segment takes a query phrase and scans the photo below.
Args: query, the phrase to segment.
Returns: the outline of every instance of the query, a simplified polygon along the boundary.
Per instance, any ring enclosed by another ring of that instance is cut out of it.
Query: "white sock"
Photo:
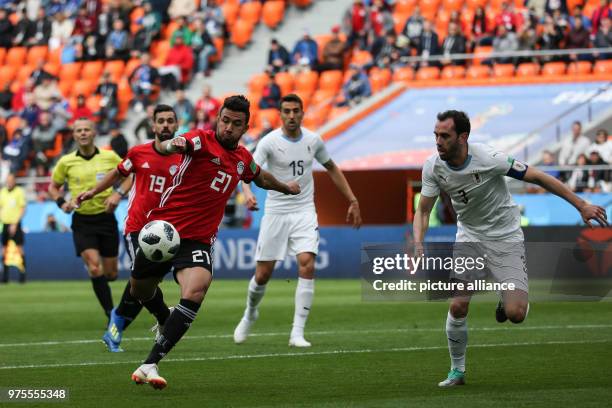
[[[244,317],[249,320],[255,320],[256,316],[257,308],[263,297],[265,293],[266,285],[258,285],[253,276],[249,283],[247,297],[246,307]]]
[[[446,330],[451,361],[451,369],[457,369],[465,373],[465,358],[468,338],[467,329],[467,322],[466,318],[454,318],[449,312],[447,316],[446,326]]]
[[[308,279],[298,278],[298,282],[295,294],[295,308],[293,324],[291,333],[291,337],[304,337],[304,329],[312,304],[314,293],[314,279]]]

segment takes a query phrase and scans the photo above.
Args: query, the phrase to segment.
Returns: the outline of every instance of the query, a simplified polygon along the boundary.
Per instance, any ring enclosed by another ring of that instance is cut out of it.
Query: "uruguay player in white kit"
[[[296,180],[300,185],[301,193],[288,199],[281,194],[268,192],[257,244],[256,255],[257,264],[255,274],[249,283],[246,309],[242,318],[234,332],[234,341],[239,344],[246,340],[253,324],[258,317],[258,306],[264,295],[266,285],[272,274],[276,261],[284,260],[287,255],[296,256],[299,276],[295,296],[295,308],[293,324],[288,346],[301,347],[310,347],[311,343],[304,339],[304,329],[312,304],[314,293],[314,271],[315,257],[318,253],[319,235],[317,216],[314,201],[314,185],[312,173],[312,167],[315,160],[323,165],[334,183],[349,203],[347,221],[352,220],[354,228],[361,226],[361,216],[358,202],[342,172],[331,159],[321,138],[315,133],[301,127],[301,122],[304,114],[302,102],[298,95],[290,94],[282,98],[280,104],[280,112],[282,127],[266,135],[258,144],[254,154],[255,162],[264,167],[279,180]],[[257,202],[248,185],[243,182],[243,188],[248,208],[257,210]]]
[[[486,145],[477,143],[468,143],[470,124],[468,116],[463,112],[451,110],[438,114],[434,132],[438,153],[430,156],[423,167],[421,197],[413,225],[414,240],[417,246],[417,255],[422,255],[422,246],[429,221],[429,216],[440,190],[444,190],[450,196],[457,215],[457,231],[456,242],[469,248],[476,247],[487,254],[487,266],[496,282],[514,283],[516,290],[504,291],[496,312],[498,322],[511,321],[519,324],[525,319],[528,309],[528,291],[523,232],[520,227],[520,213],[509,192],[504,179],[507,176],[539,185],[548,191],[566,200],[579,211],[584,222],[591,226],[590,219],[604,226],[608,225],[604,208],[589,204],[577,196],[558,180],[543,172],[513,159],[504,153],[498,152]],[[442,387],[465,384],[465,356],[467,345],[467,314],[472,292],[456,293],[450,303],[446,324],[446,330],[451,361],[451,369],[446,379],[438,384]]]

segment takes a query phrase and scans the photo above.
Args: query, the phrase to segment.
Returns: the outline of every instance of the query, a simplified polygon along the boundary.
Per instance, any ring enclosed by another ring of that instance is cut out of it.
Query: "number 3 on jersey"
[[[214,191],[225,193],[231,182],[232,176],[224,172],[219,170],[218,172],[218,176],[212,180],[210,188],[211,187]],[[222,187],[222,192],[221,190]]]
[[[165,177],[150,175],[150,185],[149,190],[154,192],[157,193],[161,193],[164,191],[165,181],[166,181]]]

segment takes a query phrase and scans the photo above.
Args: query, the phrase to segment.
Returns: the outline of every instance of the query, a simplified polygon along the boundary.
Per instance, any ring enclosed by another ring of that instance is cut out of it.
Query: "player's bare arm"
[[[172,153],[184,153],[187,149],[187,145],[185,137],[177,137],[172,139],[164,141],[160,144],[163,152]]]
[[[242,182],[242,190],[245,197],[245,204],[248,209],[252,211],[258,211],[259,209],[257,200],[254,194],[253,194],[249,184],[244,182]]]
[[[413,224],[413,235],[415,247],[415,256],[423,256],[423,250],[422,246],[429,223],[430,214],[438,197],[430,197],[421,195],[418,207],[415,213]]]
[[[354,228],[358,228],[362,225],[362,220],[358,201],[340,168],[331,160],[330,160],[323,164],[332,180],[341,193],[346,197],[350,204],[347,213],[346,222],[352,222]]]
[[[116,168],[106,174],[104,178],[92,189],[87,191],[80,194],[76,197],[76,204],[80,206],[81,203],[88,200],[92,198],[101,192],[111,187],[117,183],[125,177],[121,174]],[[128,191],[131,186],[131,178],[127,178],[130,180],[128,189],[123,191]],[[121,195],[115,193],[118,197],[117,203],[121,196]],[[123,189],[123,185],[119,188]]]
[[[572,192],[567,186],[557,179],[533,167],[528,167],[523,180],[540,186],[550,192],[564,199],[575,207],[579,211],[584,222],[592,228],[591,220],[594,220],[602,226],[609,226],[606,211],[603,207],[590,204],[585,201]]]
[[[289,195],[296,195],[300,193],[301,189],[298,183],[294,181],[291,181],[285,184],[276,179],[272,174],[262,169],[261,169],[258,175],[254,179],[255,184],[261,188],[268,190],[273,190]]]
[[[118,188],[106,199],[104,203],[107,213],[112,213],[116,209],[119,204],[121,199],[129,192],[133,183],[133,176],[125,178]]]
[[[72,212],[77,207],[73,200],[69,201],[66,201],[63,195],[61,189],[64,187],[61,185],[59,185],[52,181],[49,186],[48,191],[50,198],[55,201],[62,211],[68,214]]]

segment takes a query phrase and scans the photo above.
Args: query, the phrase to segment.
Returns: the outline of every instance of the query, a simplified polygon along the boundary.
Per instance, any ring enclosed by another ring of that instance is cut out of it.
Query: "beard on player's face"
[[[156,134],[156,136],[161,142],[172,139],[174,135],[174,134],[171,130],[167,129],[165,129],[160,132]]]

